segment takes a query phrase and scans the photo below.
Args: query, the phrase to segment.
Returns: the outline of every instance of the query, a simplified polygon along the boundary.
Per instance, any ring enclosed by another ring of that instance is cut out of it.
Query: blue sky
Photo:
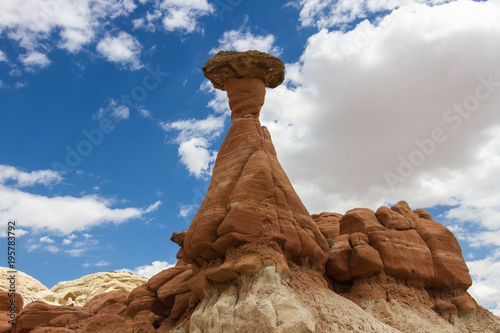
[[[260,121],[270,129],[281,163],[310,212],[332,211],[342,213],[354,207],[375,208],[405,199],[413,209],[426,208],[457,235],[475,282],[469,291],[484,306],[500,314],[500,204],[500,65],[500,1],[419,1],[394,2],[378,0],[331,1],[165,0],[17,0],[0,2],[0,213],[2,244],[9,218],[18,220],[17,267],[50,287],[60,281],[73,279],[93,272],[126,269],[147,277],[175,263],[178,246],[168,240],[172,232],[187,229],[206,191],[215,157],[230,123],[225,93],[213,90],[200,69],[208,58],[218,50],[258,49],[278,56],[286,63],[286,83],[268,92]]]

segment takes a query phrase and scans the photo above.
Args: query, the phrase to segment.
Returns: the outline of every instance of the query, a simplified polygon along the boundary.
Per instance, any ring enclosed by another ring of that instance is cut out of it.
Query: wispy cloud
[[[61,176],[51,171],[43,170],[28,173],[13,167],[3,165],[0,171],[1,182],[0,187],[0,219],[7,220],[13,217],[23,221],[23,226],[37,230],[43,230],[67,234],[105,223],[121,223],[134,219],[140,219],[145,215],[154,211],[160,206],[161,200],[143,208],[126,207],[122,208],[112,208],[116,201],[96,195],[89,195],[80,197],[66,196],[58,196],[52,197],[21,191],[15,187],[21,185],[25,186],[37,184],[49,185],[62,180]],[[4,183],[10,179],[14,180],[14,187]]]
[[[75,249],[66,250],[64,251],[68,254],[73,257],[81,257],[87,250],[88,252],[88,248],[73,248]]]
[[[96,263],[92,263],[88,262],[84,263],[82,266],[86,268],[89,267],[93,266],[98,267],[105,267],[110,265],[111,264],[107,261],[105,260],[101,260]]]
[[[119,121],[129,119],[130,115],[130,111],[129,107],[114,99],[110,99],[107,106],[105,108],[101,108],[94,114],[93,118],[97,119],[101,119],[105,116],[111,116],[115,121]]]
[[[65,239],[64,238],[62,244],[64,245],[68,245],[72,244],[73,240],[79,237],[73,234],[69,234]]]
[[[108,266],[110,265],[109,262],[108,262],[104,260],[101,260],[95,264],[95,266],[100,267]]]
[[[16,228],[15,233],[16,238],[23,237],[21,236],[29,235],[30,233],[30,231],[23,229],[19,228]],[[1,230],[0,233],[0,238],[3,238],[8,236],[8,232],[5,230]]]
[[[60,250],[57,246],[53,245],[47,245],[49,246],[45,246],[44,249],[54,254],[60,252]]]
[[[52,170],[41,170],[29,172],[26,172],[14,167],[6,165],[0,165],[0,184],[4,184],[9,181],[13,181],[15,187],[25,187],[32,186],[40,184],[41,185],[49,186],[57,184],[61,182],[63,178],[59,173]]]
[[[151,112],[143,107],[144,106],[139,106],[137,109],[138,113],[143,117],[146,118],[151,118]]]
[[[41,244],[30,244],[26,246],[27,250],[28,253],[32,252],[37,249],[40,248]]]
[[[189,204],[187,205],[182,205],[179,211],[179,212],[178,216],[182,217],[186,217],[197,207],[194,205]]]

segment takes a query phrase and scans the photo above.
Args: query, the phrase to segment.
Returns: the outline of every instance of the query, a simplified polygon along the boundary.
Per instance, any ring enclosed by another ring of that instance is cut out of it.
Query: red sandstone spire
[[[221,51],[206,62],[203,69],[206,77],[210,79],[216,88],[227,91],[231,110],[232,125],[220,149],[213,171],[212,180],[204,201],[193,219],[184,242],[185,259],[190,259],[200,265],[207,261],[225,256],[227,248],[249,243],[265,243],[274,242],[281,247],[286,258],[322,270],[327,258],[328,244],[299,198],[279,162],[268,129],[261,126],[258,117],[265,95],[265,87],[274,88],[284,80],[284,66],[280,59],[258,51],[238,52],[227,52]]]

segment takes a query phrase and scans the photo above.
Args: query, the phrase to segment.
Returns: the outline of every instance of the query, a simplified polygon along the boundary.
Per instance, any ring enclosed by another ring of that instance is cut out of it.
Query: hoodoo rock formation
[[[37,301],[24,307],[12,332],[99,332],[263,332],[500,332],[500,319],[478,305],[467,291],[472,282],[459,245],[452,233],[422,209],[412,211],[406,202],[402,201],[391,207],[380,207],[377,211],[361,208],[350,210],[344,215],[333,213],[309,214],[294,189],[279,162],[268,130],[260,125],[259,114],[264,101],[266,89],[278,86],[284,80],[284,66],[280,59],[258,51],[238,52],[221,51],[208,60],[202,70],[215,87],[228,93],[232,124],[218,154],[207,194],[188,230],[172,235],[171,240],[180,246],[175,267],[163,271],[129,293],[108,293],[97,296],[81,307],[55,307]],[[25,318],[37,318],[36,325],[30,322]]]
[[[275,87],[284,80],[284,65],[278,58],[255,51],[242,54],[238,52],[220,52],[209,60],[203,69],[207,78],[213,82],[214,86],[227,91],[231,112],[232,125],[219,151],[213,171],[212,180],[204,200],[193,220],[184,241],[184,251],[185,259],[201,267],[212,260],[225,257],[228,249],[249,243],[275,244],[282,248],[286,259],[320,268],[327,260],[328,244],[294,190],[279,162],[268,129],[262,127],[258,118],[265,96],[265,87]]]

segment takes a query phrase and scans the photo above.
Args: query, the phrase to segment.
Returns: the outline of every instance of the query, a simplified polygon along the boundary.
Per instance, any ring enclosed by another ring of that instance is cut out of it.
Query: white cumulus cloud
[[[32,69],[39,68],[43,68],[49,65],[51,62],[48,58],[46,54],[36,51],[29,51],[28,53],[20,55],[19,59],[27,68]]]
[[[491,309],[495,315],[500,316],[500,300],[497,298],[500,293],[500,277],[498,273],[500,270],[500,250],[497,249],[495,252],[483,259],[466,262],[474,282],[469,291],[476,301],[486,308]]]
[[[201,16],[205,16],[214,13],[215,9],[207,0],[163,0],[160,5],[160,9],[164,14],[162,22],[165,30],[170,31],[180,30],[190,33],[197,29],[197,21]]]
[[[138,112],[142,117],[147,118],[151,118],[151,112],[143,107],[141,106],[140,105],[137,109]]]
[[[385,11],[391,11],[398,8],[411,6],[413,4],[421,4],[434,5],[446,3],[455,0],[410,0],[398,1],[376,0],[320,0],[300,0],[290,3],[297,5],[300,9],[300,19],[302,26],[315,26],[319,28],[331,27],[350,23],[355,20],[361,18],[365,18],[371,15]]]
[[[131,270],[132,269],[126,269],[128,268],[118,270],[118,272],[130,272],[137,276],[140,276],[148,279],[160,272],[164,270],[175,266],[176,265],[172,265],[165,261],[153,261],[152,264],[148,265],[139,266]]]
[[[127,33],[122,31],[118,35],[114,36],[107,34],[105,36],[97,45],[97,51],[109,61],[134,70],[139,70],[142,66],[139,59],[142,46],[136,38]]]
[[[238,30],[232,30],[224,32],[223,36],[218,40],[219,44],[218,48],[213,48],[209,53],[214,54],[221,50],[230,50],[239,51],[256,50],[272,54],[278,56],[282,50],[278,47],[274,45],[275,41],[275,37],[271,34],[263,35],[253,35],[250,30],[242,27]]]
[[[142,66],[139,60],[141,46],[137,39],[123,32],[116,36],[111,36],[102,32],[113,30],[116,26],[115,19],[127,17],[136,12],[136,17],[131,20],[134,29],[144,29],[153,33],[159,25],[168,32],[179,31],[186,33],[191,33],[197,31],[203,31],[199,26],[199,21],[201,17],[215,14],[215,7],[207,0],[161,0],[153,1],[115,0],[10,0],[0,2],[0,29],[20,50],[22,55],[18,57],[19,62],[23,64],[27,70],[37,70],[48,66],[52,62],[49,58],[51,52],[58,48],[74,54],[97,43],[97,52],[110,61],[135,71]],[[0,61],[7,61],[5,54],[0,50]],[[141,6],[143,10],[140,14],[135,10]]]
[[[210,150],[208,149],[209,143],[205,138],[192,138],[187,141],[181,143],[178,150],[181,161],[187,168],[189,172],[198,178],[210,175],[211,173],[211,164],[215,161],[216,155],[216,151]]]
[[[0,2],[0,31],[7,31],[10,39],[18,43],[21,48],[27,51],[19,60],[29,68],[44,67],[51,63],[46,54],[52,50],[52,44],[73,53],[78,51],[84,46],[93,41],[100,27],[119,16],[127,16],[137,8],[133,0],[83,0],[79,1],[43,0],[13,0]]]
[[[210,175],[217,152],[209,148],[213,140],[221,135],[227,114],[223,114],[219,116],[209,115],[207,118],[199,120],[194,119],[182,120],[169,123],[160,123],[160,125],[165,131],[170,132],[172,131],[177,132],[175,137],[169,141],[180,145],[178,151],[181,163],[185,166],[191,174],[198,178],[203,178]]]
[[[376,207],[380,204],[407,199],[411,205],[428,207],[437,204],[472,206],[484,211],[486,205],[495,211],[494,200],[486,200],[497,182],[498,133],[494,128],[500,124],[497,106],[500,101],[500,70],[496,64],[500,51],[492,42],[500,37],[500,6],[487,2],[460,1],[433,7],[415,5],[409,10],[397,9],[374,26],[365,20],[350,32],[322,30],[309,38],[306,48],[299,62],[287,65],[287,83],[268,92],[261,116],[262,122],[270,129],[281,161],[305,203],[314,212],[325,210],[342,212],[356,206]],[[387,171],[402,178],[394,183],[387,180]],[[463,105],[465,117],[455,110],[456,105]],[[411,164],[401,169],[402,159]],[[476,98],[476,93],[485,98]]]

